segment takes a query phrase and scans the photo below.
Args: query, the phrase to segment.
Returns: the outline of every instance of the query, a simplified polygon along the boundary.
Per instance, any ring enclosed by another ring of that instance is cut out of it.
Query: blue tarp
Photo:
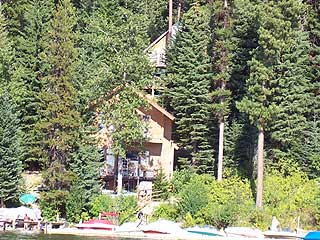
[[[310,232],[303,238],[306,240],[320,240],[320,231],[312,231],[314,232]]]

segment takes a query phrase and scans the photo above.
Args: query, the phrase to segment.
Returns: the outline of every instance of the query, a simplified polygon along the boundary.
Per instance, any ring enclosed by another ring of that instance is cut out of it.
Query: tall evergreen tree
[[[59,2],[52,21],[52,29],[50,32],[50,42],[46,52],[45,60],[49,66],[49,74],[43,78],[43,89],[40,95],[43,102],[43,109],[41,109],[42,120],[36,127],[43,133],[41,142],[44,151],[46,171],[45,177],[45,181],[50,190],[58,190],[62,191],[69,188],[72,175],[68,169],[70,154],[74,149],[76,143],[79,137],[80,116],[77,107],[77,93],[74,84],[74,73],[78,55],[75,43],[77,36],[73,31],[76,23],[75,10],[69,0],[63,0]]]
[[[258,141],[258,149],[257,184],[256,207],[262,207],[263,178],[264,152],[264,147],[265,131],[268,126],[268,124],[277,111],[277,106],[269,100],[272,96],[272,81],[274,78],[274,73],[272,67],[277,63],[276,54],[278,49],[276,43],[280,43],[272,33],[282,27],[276,24],[276,21],[272,23],[273,15],[270,13],[273,13],[274,9],[271,4],[261,3],[256,10],[256,12],[260,26],[258,30],[259,43],[259,47],[255,50],[253,58],[250,62],[250,76],[246,83],[247,85],[247,95],[238,104],[239,110],[248,114],[251,122],[255,124],[259,130]]]
[[[15,104],[9,93],[11,81],[11,65],[12,56],[11,47],[6,28],[6,23],[2,11],[2,7],[0,3],[0,114],[0,180],[0,204],[3,208],[6,201],[17,197],[18,193],[21,176],[21,165],[20,156],[21,152],[20,145],[20,137],[19,120],[16,113]]]
[[[282,40],[279,49],[279,54],[277,64],[274,68],[275,75],[273,96],[272,101],[279,106],[279,111],[276,120],[270,125],[271,137],[271,157],[274,162],[280,160],[284,161],[289,160],[297,161],[301,165],[304,153],[300,151],[305,141],[305,137],[304,133],[308,126],[307,118],[310,114],[312,107],[312,99],[310,93],[311,86],[310,77],[310,63],[309,58],[310,46],[307,33],[303,28],[305,24],[304,18],[306,11],[305,5],[300,1],[283,1],[276,5],[279,11],[286,18],[279,23],[288,26],[279,31],[278,39]]]
[[[0,83],[1,93],[5,87],[6,88],[9,83],[11,80],[10,66],[12,65],[13,55],[11,43],[8,37],[7,26],[4,15],[3,14],[3,7],[0,3],[0,77],[1,81]]]
[[[308,90],[310,86],[308,76],[308,44],[306,40],[306,36],[302,29],[301,21],[303,13],[303,4],[299,1],[271,1],[267,3],[263,2],[258,4],[258,19],[259,27],[258,31],[259,47],[254,51],[254,55],[250,65],[251,72],[247,84],[248,95],[239,103],[238,107],[243,111],[249,114],[251,120],[257,125],[259,130],[258,147],[258,168],[257,197],[256,201],[257,207],[262,207],[262,202],[263,160],[264,136],[266,130],[271,130],[271,145],[275,144],[272,153],[280,152],[293,153],[302,142],[301,136],[306,125],[305,114],[308,110]],[[275,156],[269,156],[276,160]]]
[[[40,133],[36,130],[35,126],[40,120],[40,116],[37,110],[41,108],[41,99],[39,99],[39,92],[42,90],[41,79],[46,73],[46,67],[44,59],[43,61],[44,50],[47,46],[49,38],[48,34],[53,11],[54,7],[54,3],[50,0],[37,0],[28,3],[25,8],[25,11],[23,15],[24,21],[24,25],[20,28],[19,35],[14,36],[15,42],[15,60],[14,65],[16,74],[14,80],[13,90],[18,105],[24,137],[23,146],[24,149],[22,158],[25,164],[25,167],[31,169],[39,169],[42,163],[40,159],[41,151],[39,144]]]
[[[231,32],[232,31],[231,43],[232,43],[231,51],[232,57],[230,65],[232,66],[231,76],[228,85],[228,89],[232,92],[229,104],[230,112],[228,119],[225,144],[226,152],[226,166],[230,166],[230,160],[237,169],[232,169],[232,171],[238,170],[238,172],[251,179],[252,177],[254,166],[254,159],[256,143],[256,127],[251,125],[247,115],[239,111],[236,107],[236,103],[243,98],[246,93],[246,81],[249,77],[250,71],[248,63],[251,59],[253,50],[258,46],[257,39],[257,22],[256,7],[254,2],[249,0],[234,0],[233,3]],[[237,132],[241,135],[236,135]]]
[[[309,38],[311,46],[310,56],[311,66],[311,81],[312,85],[310,93],[311,93],[311,105],[308,118],[308,123],[309,127],[306,131],[306,142],[303,146],[304,152],[303,151],[304,161],[304,165],[309,172],[309,176],[313,177],[319,176],[320,162],[320,153],[319,144],[320,138],[319,134],[320,130],[320,6],[318,1],[312,0],[306,0],[307,8],[308,6],[307,15],[308,24],[307,29],[309,34]]]
[[[167,90],[166,95],[169,107],[176,117],[176,126],[174,136],[180,148],[179,163],[181,167],[194,167],[200,172],[205,172],[212,169],[213,159],[213,148],[210,139],[210,132],[209,128],[210,122],[210,99],[209,95],[210,81],[210,58],[208,52],[209,39],[210,35],[209,21],[210,16],[209,9],[205,6],[194,5],[188,12],[184,14],[182,21],[182,29],[175,40],[167,55]]]
[[[212,62],[214,75],[213,80],[213,90],[211,93],[213,97],[213,110],[215,115],[217,116],[219,128],[219,143],[217,177],[218,181],[222,181],[223,167],[224,136],[225,120],[226,117],[229,113],[229,104],[231,92],[228,89],[228,83],[231,76],[232,43],[231,18],[232,8],[231,1],[225,0],[223,1],[217,1],[213,6],[214,10],[213,11],[212,27],[213,35],[212,45],[213,63]]]
[[[0,120],[0,129],[1,127],[0,136],[0,179],[0,194],[1,206],[3,207],[5,202],[11,199],[18,197],[21,177],[22,164],[20,158],[21,151],[20,150],[20,135],[19,122],[14,103],[7,92],[2,92],[0,96],[0,111],[1,115]]]

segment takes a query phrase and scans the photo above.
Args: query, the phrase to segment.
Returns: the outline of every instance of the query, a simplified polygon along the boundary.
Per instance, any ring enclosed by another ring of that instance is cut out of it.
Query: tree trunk
[[[170,38],[171,40],[172,34],[172,28],[173,22],[172,18],[173,12],[172,14],[173,10],[173,0],[169,0],[169,1],[168,5],[169,4],[168,8],[169,8],[168,24],[168,31],[167,40],[169,43]]]
[[[181,21],[180,20],[181,14],[181,9],[182,3],[181,5],[181,0],[179,0],[178,4],[177,13],[177,22]]]
[[[261,208],[262,207],[263,183],[263,174],[264,166],[263,168],[264,160],[264,128],[262,127],[259,128],[258,145],[258,154],[257,173],[257,187],[256,202],[256,206],[257,208]]]
[[[118,158],[118,169],[117,184],[117,195],[121,195],[122,191],[123,178],[122,173],[123,172],[122,169],[123,164],[122,159]]]
[[[219,124],[219,144],[218,161],[218,169],[217,180],[220,181],[222,180],[223,166],[223,159],[224,141],[224,126],[225,124],[223,119],[222,119]]]
[[[219,118],[219,143],[218,162],[218,166],[217,181],[221,181],[222,180],[223,172],[223,161],[224,153],[223,155],[224,147],[224,130],[225,124],[224,117],[224,113],[222,113]],[[229,15],[225,13],[224,20],[224,29],[228,28]],[[223,48],[221,55],[221,58],[225,60],[228,54],[228,52],[227,48]],[[226,87],[226,79],[222,79],[220,85],[220,89],[223,91]],[[223,63],[220,70],[223,72],[229,67],[224,63]],[[220,104],[224,106],[225,101],[225,97],[223,95],[220,100]],[[224,6],[225,10],[228,6],[228,4],[227,0],[224,0]]]

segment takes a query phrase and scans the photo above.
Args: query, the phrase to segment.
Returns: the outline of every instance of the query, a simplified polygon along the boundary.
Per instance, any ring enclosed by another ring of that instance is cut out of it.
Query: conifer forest
[[[174,196],[179,200],[177,204],[163,203],[152,217],[183,221],[184,225],[211,224],[221,228],[234,224],[266,228],[273,214],[279,216],[288,227],[298,216],[304,228],[320,226],[320,191],[319,187],[320,167],[320,2],[316,0],[173,0],[172,22],[177,33],[169,39],[165,57],[166,69],[160,69],[153,66],[144,50],[162,34],[168,30],[169,0],[0,0],[0,192],[1,206],[15,204],[20,194],[24,191],[22,173],[28,171],[40,171],[43,179],[40,203],[43,213],[48,219],[59,214],[74,222],[96,214],[107,200],[102,200],[100,172],[104,159],[95,134],[99,131],[97,116],[105,121],[106,126],[112,126],[113,155],[125,158],[127,149],[135,145],[140,146],[145,137],[141,120],[134,112],[145,103],[143,96],[151,85],[157,85],[156,102],[174,116],[173,139],[178,147],[175,153],[175,175],[169,180],[160,172],[154,182],[154,188],[163,191],[162,199],[166,200]],[[121,198],[123,215],[129,217],[128,209],[136,204]]]

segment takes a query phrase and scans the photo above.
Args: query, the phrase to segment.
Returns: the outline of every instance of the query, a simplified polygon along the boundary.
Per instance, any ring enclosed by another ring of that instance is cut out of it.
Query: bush
[[[184,185],[179,193],[180,200],[178,204],[179,211],[181,215],[181,216],[185,216],[188,212],[189,213],[193,216],[201,209],[207,206],[209,199],[208,195],[210,192],[210,185],[212,181],[214,181],[213,177],[209,175],[201,175],[195,174],[191,176],[190,182]]]
[[[55,221],[58,215],[59,216],[66,217],[63,215],[65,212],[66,200],[70,194],[66,191],[58,190],[52,190],[48,192],[44,192],[41,196],[40,205],[42,211],[42,215],[46,220],[51,221]]]
[[[67,220],[70,222],[74,222],[72,223],[79,222],[81,218],[82,220],[82,216],[84,212],[87,212],[87,209],[85,208],[86,204],[85,197],[83,194],[83,190],[82,192],[81,189],[77,187],[72,187],[69,195],[66,202],[66,212]]]
[[[115,201],[113,199],[110,195],[106,195],[102,194],[93,198],[91,205],[90,214],[93,216],[98,216],[99,214],[100,213],[105,211],[107,212],[111,211],[115,211],[116,209]]]
[[[153,214],[153,217],[157,219],[161,218],[164,219],[175,221],[177,217],[178,213],[176,207],[173,205],[165,203],[159,205],[156,209]]]
[[[137,200],[135,196],[116,196],[112,197],[109,195],[100,195],[96,197],[95,197],[92,202],[92,206],[90,210],[90,212],[93,216],[97,216],[102,212],[115,212],[119,213],[119,222],[120,224],[124,222],[125,221],[130,221],[135,219],[138,209],[137,204]]]
[[[237,224],[243,224],[242,221],[245,216],[249,213],[252,208],[254,204],[253,197],[251,191],[249,182],[241,179],[237,177],[231,177],[233,178],[225,179],[220,182],[214,181],[212,182],[210,190],[208,205],[199,212],[203,217],[206,223],[213,225],[219,229],[221,228],[225,228],[230,225]]]
[[[171,181],[172,186],[173,190],[174,193],[177,194],[184,188],[185,184],[188,184],[190,181],[192,176],[196,174],[191,170],[189,169],[182,169],[184,170],[176,171],[175,171],[173,175],[173,179]]]
[[[272,216],[275,215],[279,220],[282,227],[288,227],[292,229],[297,228],[297,219],[300,218],[300,226],[307,228],[312,228],[318,225],[318,218],[319,210],[318,204],[320,193],[318,183],[314,180],[309,180],[304,173],[297,171],[288,176],[284,176],[281,174],[274,172],[270,174],[266,175],[264,182],[264,204],[266,212],[269,216],[270,224]]]
[[[121,224],[126,221],[132,221],[136,220],[136,214],[138,211],[138,207],[137,198],[134,196],[121,196],[116,198],[115,197],[116,203],[116,211],[120,214],[119,223]]]

